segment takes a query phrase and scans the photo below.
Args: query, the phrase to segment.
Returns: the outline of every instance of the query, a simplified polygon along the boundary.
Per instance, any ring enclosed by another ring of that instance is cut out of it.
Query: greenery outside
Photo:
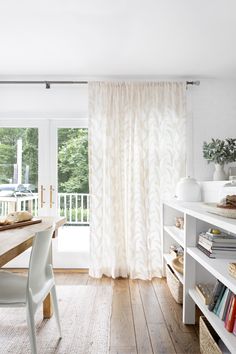
[[[25,174],[26,166],[29,165],[29,183],[34,185],[37,191],[38,177],[38,130],[34,128],[0,128],[0,184],[6,184],[13,183],[14,166],[17,162],[17,140],[21,138],[23,151],[22,156],[22,183],[26,182],[25,181]]]
[[[88,170],[88,130],[75,128],[76,129],[60,128],[58,131],[58,185],[59,193],[89,193]]]
[[[72,129],[62,128],[58,130],[58,193],[89,193],[88,174],[88,129]],[[37,192],[38,176],[38,129],[34,128],[0,128],[0,184],[7,184],[13,182],[14,169],[14,165],[17,161],[17,140],[21,138],[23,151],[22,156],[22,183],[25,183],[25,176],[26,166],[29,165],[29,183],[34,185]]]

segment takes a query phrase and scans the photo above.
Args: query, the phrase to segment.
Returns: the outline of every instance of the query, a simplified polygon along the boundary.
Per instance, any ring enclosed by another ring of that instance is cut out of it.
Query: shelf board
[[[173,200],[163,202],[165,206],[166,205],[185,214],[208,223],[225,230],[234,234],[236,234],[236,219],[227,218],[225,217],[210,213],[204,207],[204,203],[202,202],[187,202],[179,201],[176,199],[171,199]]]
[[[226,330],[224,326],[224,322],[216,316],[213,312],[209,311],[207,305],[204,304],[199,295],[195,289],[189,289],[189,294],[193,300],[200,309],[210,323],[211,325],[225,344],[229,350],[230,352],[235,353],[236,343],[236,336]]]
[[[215,277],[229,288],[232,292],[236,294],[236,279],[231,276],[228,272],[228,264],[232,262],[236,262],[236,259],[212,259],[205,255],[205,254],[195,247],[188,247],[187,249],[187,253],[191,256]]]
[[[170,254],[166,254],[168,253],[164,254],[164,258],[166,262],[166,263],[170,265],[173,271],[181,283],[183,284],[184,278],[183,279],[183,274],[182,274],[174,269],[172,265],[172,260],[175,258]]]
[[[184,230],[180,229],[175,226],[164,226],[164,230],[181,246],[184,248]]]

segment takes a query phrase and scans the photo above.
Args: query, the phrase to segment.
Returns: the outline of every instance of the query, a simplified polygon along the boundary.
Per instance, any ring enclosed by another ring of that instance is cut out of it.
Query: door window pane
[[[38,128],[0,128],[0,216],[4,216],[13,211],[28,210],[37,216],[38,194]]]
[[[60,128],[58,131],[58,176],[59,210],[59,215],[66,216],[68,224],[77,224],[75,225],[89,224],[89,192],[88,169],[88,129],[72,128]]]
[[[78,262],[78,258],[83,260],[80,264],[81,267],[88,265],[89,253],[89,184],[88,161],[88,129],[76,128],[59,128],[58,131],[58,215],[66,217],[67,221],[66,225],[60,230],[59,234],[58,251],[67,254],[71,254],[69,261],[71,267],[73,259],[72,252],[75,256],[74,265]]]

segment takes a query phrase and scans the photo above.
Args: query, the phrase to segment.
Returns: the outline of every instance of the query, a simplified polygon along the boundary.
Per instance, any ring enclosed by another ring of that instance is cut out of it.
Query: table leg
[[[53,313],[53,308],[51,294],[49,293],[45,299],[43,303],[43,317],[46,319],[48,319],[52,317]]]

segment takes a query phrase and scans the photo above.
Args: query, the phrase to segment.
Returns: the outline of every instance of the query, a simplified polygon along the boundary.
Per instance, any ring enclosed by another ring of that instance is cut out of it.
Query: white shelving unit
[[[183,247],[184,247],[184,230],[179,229],[175,226],[164,226],[164,231],[166,231],[172,238],[175,241],[180,245]]]
[[[176,244],[182,246],[184,250],[184,275],[177,272],[172,268],[178,278],[182,282],[184,295],[183,302],[183,322],[186,324],[195,324],[195,305],[198,306],[231,352],[231,353],[236,354],[236,336],[228,332],[224,327],[224,322],[219,319],[213,312],[209,311],[207,306],[205,305],[195,289],[196,284],[200,282],[214,282],[218,279],[229,288],[232,292],[236,294],[236,280],[228,274],[228,264],[231,262],[236,262],[236,254],[234,259],[212,259],[208,257],[196,247],[198,236],[201,231],[205,231],[210,227],[216,227],[228,232],[236,234],[236,220],[223,217],[208,213],[204,208],[202,203],[179,202],[174,200],[163,203],[162,214],[162,241],[163,263],[163,271],[166,263],[171,264],[172,257],[169,253],[169,249],[172,244]],[[180,230],[174,226],[175,216],[180,216],[184,217],[184,230]]]

